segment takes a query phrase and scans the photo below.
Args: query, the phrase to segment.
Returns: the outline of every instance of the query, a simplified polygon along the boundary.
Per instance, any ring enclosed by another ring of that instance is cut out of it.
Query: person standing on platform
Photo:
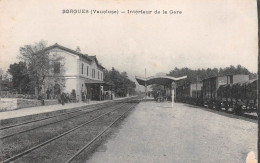
[[[59,100],[62,105],[65,105],[66,96],[65,93],[61,93],[59,97]]]
[[[90,96],[87,92],[86,96],[86,100],[88,104],[90,100]]]
[[[84,94],[84,102],[87,103],[87,93],[85,89]]]

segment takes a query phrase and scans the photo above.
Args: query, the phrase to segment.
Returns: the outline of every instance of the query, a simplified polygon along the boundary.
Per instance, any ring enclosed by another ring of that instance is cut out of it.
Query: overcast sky
[[[75,50],[77,46],[80,46],[82,52],[91,55],[96,55],[99,61],[108,69],[114,67],[120,71],[125,71],[132,75],[144,76],[144,69],[147,68],[147,76],[153,75],[159,72],[163,72],[167,73],[175,67],[205,68],[222,67],[240,64],[253,72],[257,72],[257,13],[255,0],[167,0],[163,1],[155,0],[146,1],[142,0],[100,0],[92,1],[80,0],[76,1],[70,0],[61,0],[57,1],[49,0],[1,0],[0,5],[0,68],[6,70],[10,64],[17,61],[17,56],[19,53],[19,47],[43,40],[48,41],[48,46],[56,43]],[[131,10],[173,10],[182,11],[182,15],[131,15],[127,14],[111,15],[67,14],[62,13],[62,9],[96,9],[101,10],[105,9],[122,11]]]

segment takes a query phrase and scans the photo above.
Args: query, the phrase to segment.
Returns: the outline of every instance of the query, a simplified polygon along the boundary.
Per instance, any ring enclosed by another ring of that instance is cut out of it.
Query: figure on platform
[[[88,104],[90,101],[90,94],[88,92],[86,95],[86,100]]]
[[[59,95],[58,100],[62,105],[65,105],[66,98],[66,94],[63,92]]]
[[[81,92],[82,99],[83,103],[85,100],[85,95],[84,91]]]
[[[48,88],[46,92],[47,96],[47,100],[48,99],[52,98],[50,97],[51,93],[51,89]]]

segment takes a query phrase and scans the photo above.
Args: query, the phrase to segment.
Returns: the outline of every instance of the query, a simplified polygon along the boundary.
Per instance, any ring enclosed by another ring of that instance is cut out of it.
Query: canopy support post
[[[172,88],[172,109],[173,107],[174,102],[175,98],[175,95],[176,91],[175,82],[172,82],[171,86]]]

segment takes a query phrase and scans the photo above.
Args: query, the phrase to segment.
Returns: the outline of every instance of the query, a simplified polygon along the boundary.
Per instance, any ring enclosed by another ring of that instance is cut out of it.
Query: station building
[[[65,79],[63,87],[57,83],[51,86],[45,84],[43,91],[48,91],[55,95],[61,92],[69,93],[70,95],[73,91],[76,96],[77,101],[82,101],[87,95],[90,100],[103,100],[104,86],[109,87],[112,85],[103,81],[104,77],[104,72],[105,68],[99,63],[96,56],[90,56],[86,54],[82,54],[81,52],[70,49],[60,45],[56,43],[53,45],[44,49],[44,52],[47,52],[51,56],[59,56],[63,58],[61,64],[60,62],[54,63],[54,73],[60,73],[62,67],[64,70],[61,77]],[[83,95],[84,92],[84,97]]]

